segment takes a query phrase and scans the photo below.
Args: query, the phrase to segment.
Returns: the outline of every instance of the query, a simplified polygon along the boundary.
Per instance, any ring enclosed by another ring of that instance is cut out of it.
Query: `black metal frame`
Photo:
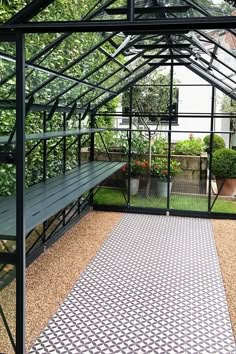
[[[222,83],[213,73],[218,70],[213,64],[214,60],[223,63],[217,57],[217,47],[235,59],[235,55],[208,35],[202,30],[217,29],[227,30],[230,34],[235,35],[236,22],[234,16],[227,16],[213,17],[204,7],[198,5],[194,0],[185,0],[185,10],[192,9],[199,15],[195,17],[176,17],[174,9],[168,9],[168,17],[159,19],[159,14],[163,15],[164,9],[155,10],[156,18],[148,18],[148,9],[136,11],[133,0],[127,0],[127,17],[123,20],[102,20],[101,15],[117,0],[108,0],[101,6],[98,1],[81,21],[41,22],[28,22],[53,2],[53,0],[34,0],[8,21],[0,26],[0,42],[12,42],[16,44],[16,55],[12,56],[5,53],[0,53],[2,59],[16,62],[16,70],[8,75],[0,83],[0,87],[16,76],[16,100],[0,101],[0,107],[4,109],[16,109],[16,148],[10,161],[16,164],[16,223],[17,229],[16,252],[12,254],[6,254],[0,253],[0,263],[8,262],[16,266],[16,297],[17,301],[16,312],[16,337],[15,350],[17,354],[23,354],[25,350],[25,269],[26,262],[25,247],[26,240],[25,229],[24,197],[25,175],[25,128],[26,104],[28,99],[31,111],[41,111],[43,115],[43,130],[46,131],[46,121],[52,117],[55,112],[63,112],[63,128],[66,129],[66,120],[75,112],[80,114],[79,126],[81,129],[81,121],[87,113],[91,114],[91,128],[96,126],[95,114],[102,106],[121,93],[129,89],[131,93],[133,85],[162,65],[170,65],[171,78],[170,91],[170,104],[168,138],[168,168],[170,172],[170,151],[172,127],[171,112],[173,85],[173,65],[185,65],[212,85],[212,105],[210,135],[210,144],[211,150],[213,145],[214,127],[214,102],[215,88],[219,89],[232,98],[236,99],[235,88],[228,83]],[[44,223],[42,231],[29,251],[27,263],[32,261],[44,248],[52,243],[72,224],[79,219],[93,202],[94,190],[92,190],[84,200],[76,200],[71,207],[63,210],[50,221]],[[59,45],[68,39],[72,33],[80,33],[91,32],[110,32],[96,44],[61,70],[51,70],[43,65],[43,61],[57,49]],[[130,183],[129,181],[127,208],[95,206],[99,210],[113,210],[135,212],[164,214],[209,217],[235,218],[235,215],[210,212],[215,202],[211,203],[211,187],[208,196],[208,212],[197,212],[176,210],[170,209],[170,188],[168,183],[167,207],[165,210],[136,208],[130,207]],[[25,33],[61,33],[61,34],[32,57],[29,61],[25,62]],[[65,72],[76,65],[96,51],[101,51],[107,58],[81,79],[70,75]],[[42,90],[56,78],[60,78],[72,83],[69,87],[58,93],[47,102],[41,103],[31,101],[33,94]],[[26,95],[25,90],[25,70],[27,66],[32,69],[30,75],[35,71],[43,71],[52,76]],[[209,61],[202,58],[200,45],[196,39],[190,39],[185,33],[191,30],[215,46],[213,52],[209,52]],[[60,104],[60,98],[81,84],[88,86],[88,90],[66,104]],[[93,73],[101,69],[106,70],[106,64],[115,63],[119,68],[101,78],[99,83],[94,84],[89,78]],[[148,48],[138,51],[134,44],[141,44],[146,39],[160,50],[152,63],[153,55],[147,55]],[[47,157],[54,149],[48,150],[46,140],[43,140],[43,179],[47,178]],[[128,161],[131,162],[132,126],[132,111],[130,107],[128,136],[129,142],[129,152]],[[67,153],[66,137],[62,137],[57,144],[62,142],[63,156],[63,172],[66,168]],[[94,160],[94,133],[92,133],[90,143],[90,160]],[[116,58],[121,54],[125,57],[131,53],[131,59],[124,64]],[[109,43],[114,49],[114,53],[110,54],[101,45]],[[81,151],[81,136],[74,139],[70,146],[78,143],[78,151]],[[0,160],[10,158],[9,150],[0,153]],[[59,218],[59,222],[48,236],[48,231],[53,221]],[[191,55],[198,54],[199,62],[186,55],[183,51],[187,51]],[[209,166],[210,170],[209,186],[211,186],[211,167],[212,161],[210,152]],[[93,90],[97,90],[98,94],[91,99],[88,94]],[[26,154],[30,154],[42,141],[38,141]],[[193,50],[185,46],[181,49],[181,44],[192,44]],[[106,88],[106,81],[112,78],[115,80]],[[115,39],[123,37],[123,43],[119,44]],[[118,80],[114,77],[125,71],[125,76],[120,75]],[[204,65],[208,65],[211,70],[207,72]],[[132,93],[129,100],[132,108]],[[85,102],[79,102],[85,96]],[[235,72],[225,64],[225,67]],[[234,84],[234,80],[227,78]],[[78,163],[82,162],[78,156]],[[170,53],[165,52],[169,49]]]

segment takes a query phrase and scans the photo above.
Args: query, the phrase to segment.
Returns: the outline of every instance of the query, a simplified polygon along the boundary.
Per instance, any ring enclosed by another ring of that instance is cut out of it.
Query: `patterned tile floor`
[[[213,237],[212,226],[210,220],[146,215],[127,214],[122,219],[78,281],[73,289],[32,348],[30,354],[60,353],[133,354],[153,353],[162,354],[208,354],[232,354],[236,353],[224,290]]]

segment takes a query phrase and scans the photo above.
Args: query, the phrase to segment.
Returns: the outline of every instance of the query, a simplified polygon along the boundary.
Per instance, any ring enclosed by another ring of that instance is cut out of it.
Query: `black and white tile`
[[[60,353],[113,354],[142,354],[146,353],[169,354],[235,354],[236,350],[214,241],[211,221],[199,219],[144,215],[126,214],[119,223],[78,281],[66,299],[30,351],[30,354]]]

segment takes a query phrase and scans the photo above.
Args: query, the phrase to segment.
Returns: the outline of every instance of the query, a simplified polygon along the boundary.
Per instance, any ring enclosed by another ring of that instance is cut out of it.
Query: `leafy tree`
[[[169,86],[158,86],[161,85],[170,85],[170,75],[163,72],[155,72],[151,75],[150,75],[139,83],[142,86],[135,86],[132,91],[132,103],[132,111],[138,113],[156,114],[161,113],[168,114],[169,112],[170,89]],[[122,97],[122,105],[125,110],[129,110],[129,100],[130,92],[126,91]],[[176,101],[176,89],[174,86],[173,91],[173,103],[177,102]]]

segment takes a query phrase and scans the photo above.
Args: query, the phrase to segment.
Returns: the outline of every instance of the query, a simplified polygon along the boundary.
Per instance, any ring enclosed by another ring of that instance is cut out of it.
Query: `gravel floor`
[[[26,273],[27,287],[26,326],[26,337],[27,349],[29,349],[52,317],[64,299],[68,294],[80,275],[94,256],[115,225],[122,217],[121,213],[90,212],[82,219],[80,223],[68,231],[65,235],[43,254],[28,268]],[[15,282],[14,282],[0,293],[0,301],[7,313],[11,314],[9,320],[14,327],[14,303],[9,299],[14,299]],[[9,342],[6,338],[1,321],[0,322],[0,354],[4,353],[9,354],[13,353]]]
[[[230,315],[234,334],[236,339],[236,220],[213,220],[214,233],[219,259],[223,277],[226,293]]]
[[[28,350],[41,332],[71,289],[81,273],[100,247],[112,229],[123,215],[119,213],[92,212],[82,219],[80,223],[67,232],[62,238],[36,260],[27,270],[27,319],[26,323],[27,341]],[[235,338],[236,336],[236,230],[236,221],[226,220],[213,220],[215,238],[222,271]],[[0,302],[9,315],[9,323],[14,326],[15,303],[14,302],[15,284],[14,282],[0,293]],[[3,327],[0,319],[0,353],[4,353],[9,354],[13,353],[9,342],[4,338]]]

